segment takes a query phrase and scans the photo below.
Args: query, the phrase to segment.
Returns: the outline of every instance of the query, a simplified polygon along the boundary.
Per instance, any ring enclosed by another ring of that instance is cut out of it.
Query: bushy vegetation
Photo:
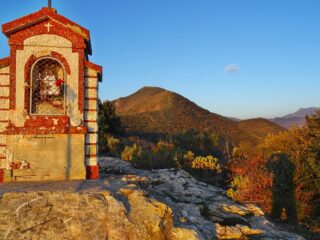
[[[306,118],[307,122],[305,126],[301,128],[295,128],[285,132],[275,135],[270,135],[257,147],[253,147],[247,144],[243,144],[234,149],[233,156],[229,163],[229,168],[233,174],[233,179],[228,194],[236,200],[241,201],[250,201],[258,203],[272,216],[279,219],[279,212],[284,211],[286,216],[284,220],[294,222],[297,220],[306,224],[318,231],[320,223],[320,111],[315,114]]]
[[[210,155],[205,157],[201,156],[196,157],[192,162],[191,168],[195,169],[199,169],[216,171],[220,173],[221,171],[221,166],[218,162],[218,159],[213,157],[213,156]]]
[[[179,153],[175,147],[170,143],[162,141],[157,142],[159,143],[153,144],[147,149],[144,149],[142,152],[140,156],[135,156],[137,157],[133,159],[133,163],[138,167],[145,169],[153,169],[170,168],[174,168],[178,166],[177,161],[179,157],[178,155]]]
[[[251,195],[247,192],[250,191],[250,181],[248,177],[244,175],[235,175],[230,185],[230,187],[227,191],[227,195],[231,198],[235,200],[241,200],[246,201],[247,196],[249,196]]]
[[[133,161],[133,159],[138,159],[141,155],[141,147],[138,147],[137,144],[133,144],[133,146],[125,146],[125,148],[121,154],[121,156],[122,160],[129,161]]]
[[[132,162],[136,167],[145,169],[182,168],[198,178],[209,183],[217,184],[223,187],[229,186],[227,192],[228,196],[240,202],[250,202],[259,204],[273,218],[293,223],[303,223],[314,231],[320,231],[320,112],[312,116],[307,117],[307,124],[301,128],[295,128],[265,137],[258,135],[262,139],[258,145],[248,141],[240,143],[237,147],[232,147],[225,138],[216,133],[210,132],[200,132],[194,129],[189,129],[168,135],[158,135],[145,137],[139,134],[125,133],[119,117],[116,115],[114,103],[107,102],[99,103],[99,143],[100,151],[110,156],[119,157],[126,161]]]
[[[98,125],[99,127],[98,134],[99,152],[102,154],[112,151],[115,152],[114,149],[110,149],[108,145],[109,145],[109,141],[106,139],[112,139],[109,137],[118,137],[123,135],[124,131],[123,127],[121,123],[121,120],[119,116],[117,116],[115,107],[113,103],[109,101],[107,101],[101,102],[99,99],[98,106]]]
[[[200,132],[194,129],[189,129],[169,136],[170,142],[175,146],[186,151],[190,151],[197,155],[213,155],[221,160],[225,159],[225,152],[221,149],[224,149],[224,145],[225,143],[223,139],[219,134],[215,133],[204,132]]]
[[[159,139],[159,134],[157,138],[144,138],[140,136],[125,134],[122,127],[120,119],[116,114],[115,107],[112,102],[106,101],[99,104],[99,148],[102,153],[114,157],[121,157],[123,160],[132,162],[137,167],[145,169],[178,168],[182,168],[188,171],[195,176],[212,183],[218,184],[222,182],[221,173],[223,169],[218,159],[224,159],[224,153],[220,150],[224,144],[222,139],[218,134],[198,132],[197,130],[189,129],[182,132],[164,136]]]
[[[111,135],[106,135],[106,139],[108,152],[109,155],[115,157],[119,157],[119,151],[121,147],[121,143],[120,139],[116,138]]]

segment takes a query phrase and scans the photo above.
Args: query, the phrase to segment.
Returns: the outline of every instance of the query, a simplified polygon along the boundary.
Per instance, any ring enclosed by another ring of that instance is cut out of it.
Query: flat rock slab
[[[103,180],[74,180],[72,181],[59,181],[37,182],[22,182],[12,183],[14,182],[4,183],[0,184],[0,194],[2,194],[6,192],[20,192],[41,191],[67,191],[78,192],[83,191],[87,189],[91,191],[92,189],[99,188],[99,189],[104,188]]]
[[[170,240],[215,239],[238,239],[242,238],[267,239],[286,239],[299,240],[303,237],[282,230],[269,221],[259,207],[252,204],[243,205],[237,203],[226,197],[224,190],[214,186],[198,181],[185,171],[174,169],[166,169],[149,171],[139,170],[132,167],[130,163],[115,158],[100,158],[101,180],[12,183],[0,184],[0,239],[124,239],[133,240],[166,239]]]

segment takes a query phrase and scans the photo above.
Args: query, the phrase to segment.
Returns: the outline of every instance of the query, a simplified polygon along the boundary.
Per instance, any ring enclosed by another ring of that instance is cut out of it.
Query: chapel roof
[[[86,29],[61,15],[59,15],[55,9],[51,8],[43,8],[36,12],[22,17],[2,25],[2,31],[8,38],[12,34],[22,30],[30,27],[39,23],[50,19],[59,23],[65,27],[69,29],[78,35],[84,38],[87,46],[87,50],[89,54],[92,54],[91,48],[90,37],[90,32]]]
[[[89,61],[86,61],[85,64],[86,67],[90,69],[92,69],[97,72],[97,77],[99,82],[102,82],[102,66],[96,64]]]
[[[8,57],[0,59],[0,68],[5,67],[10,65],[10,57]]]

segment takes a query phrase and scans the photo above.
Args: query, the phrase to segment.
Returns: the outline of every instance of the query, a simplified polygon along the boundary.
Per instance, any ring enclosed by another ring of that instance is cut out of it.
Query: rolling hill
[[[320,110],[320,108],[311,107],[309,108],[302,108],[295,112],[282,117],[275,118],[269,120],[271,121],[287,129],[288,129],[294,126],[303,126],[305,123],[305,116],[308,115],[314,114],[316,111]]]
[[[257,139],[262,139],[269,133],[277,133],[284,130],[282,127],[275,123],[269,121],[269,120],[262,118],[258,118],[254,119],[250,119],[246,120],[238,121],[238,127],[245,132]]]
[[[145,135],[170,134],[179,132],[190,129],[196,129],[201,132],[217,133],[234,144],[244,141],[248,141],[252,143],[256,143],[269,133],[276,133],[285,129],[264,119],[255,119],[243,121],[234,121],[228,118],[209,111],[200,107],[188,99],[176,93],[157,87],[144,87],[131,95],[118,99],[114,101],[118,114],[121,118],[128,132],[141,135]]]

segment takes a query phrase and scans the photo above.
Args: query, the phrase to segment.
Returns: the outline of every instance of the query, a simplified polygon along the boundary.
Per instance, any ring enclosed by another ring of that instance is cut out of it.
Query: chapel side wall
[[[85,103],[84,120],[86,125],[88,129],[88,133],[86,135],[86,145],[85,149],[86,157],[86,167],[94,167],[98,165],[98,125],[97,121],[98,113],[98,72],[89,68],[85,68]]]
[[[8,165],[6,153],[6,146],[7,148],[6,141],[6,135],[3,133],[8,125],[9,121],[9,100],[10,78],[10,68],[11,67],[7,66],[5,67],[1,67],[0,70],[0,169],[5,169],[9,167]]]
[[[49,134],[45,135],[11,135],[7,136],[7,145],[8,151],[13,152],[15,161],[20,162],[24,161],[29,163],[31,168],[29,169],[11,169],[11,176],[5,176],[4,182],[13,181],[32,181],[55,180],[71,180],[69,179],[78,180],[85,179],[86,173],[84,159],[84,154],[83,147],[85,142],[85,138],[83,134]]]

